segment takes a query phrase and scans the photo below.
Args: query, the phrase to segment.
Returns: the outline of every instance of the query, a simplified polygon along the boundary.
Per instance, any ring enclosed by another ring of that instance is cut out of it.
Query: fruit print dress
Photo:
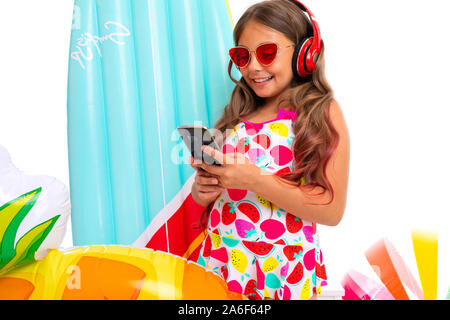
[[[210,213],[206,236],[197,262],[220,275],[227,281],[230,290],[246,295],[250,299],[258,300],[267,297],[274,299],[289,300],[310,299],[313,294],[319,294],[327,279],[315,223],[305,221],[292,215],[256,194],[246,190],[226,189],[216,200]],[[274,174],[293,170],[293,157],[291,146],[294,136],[292,124],[297,116],[295,112],[280,109],[277,118],[263,123],[255,123],[244,121],[235,126],[233,133],[226,138],[222,151],[225,153],[238,152],[245,154],[255,165]]]

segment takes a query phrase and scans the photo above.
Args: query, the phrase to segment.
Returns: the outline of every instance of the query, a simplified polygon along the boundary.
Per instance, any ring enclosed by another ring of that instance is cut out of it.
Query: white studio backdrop
[[[351,155],[350,178],[346,214],[338,227],[319,227],[320,234],[328,275],[332,283],[337,284],[348,269],[353,268],[376,279],[364,257],[364,251],[380,238],[387,237],[396,247],[419,281],[410,234],[411,229],[420,228],[439,232],[439,265],[438,298],[445,297],[450,282],[450,240],[450,205],[449,200],[450,162],[449,137],[450,102],[447,96],[450,71],[450,43],[448,39],[450,2],[443,0],[431,0],[425,5],[417,0],[346,1],[316,0],[304,3],[316,14],[326,46],[327,75],[345,115],[351,138]],[[31,174],[44,174],[56,177],[69,187],[66,114],[67,73],[73,2],[69,0],[13,0],[0,2],[0,28],[3,32],[0,41],[0,144],[8,149],[17,168]],[[228,0],[235,23],[248,6],[260,1],[251,0]],[[61,247],[72,247],[71,230],[70,226]]]

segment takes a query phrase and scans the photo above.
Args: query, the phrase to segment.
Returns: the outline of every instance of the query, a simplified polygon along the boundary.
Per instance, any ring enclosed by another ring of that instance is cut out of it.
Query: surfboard
[[[234,86],[228,75],[228,48],[233,45],[232,33],[233,25],[227,1],[183,0],[172,1],[160,0],[76,0],[74,6],[69,60],[67,114],[72,233],[74,246],[114,244],[144,246],[153,238],[154,248],[185,255],[194,240],[200,241],[198,233],[189,234],[184,224],[194,222],[204,209],[193,202],[190,192],[194,171],[187,162],[188,151],[176,131],[177,126],[198,123],[211,127],[220,117]],[[191,212],[192,217],[186,217],[184,212]]]

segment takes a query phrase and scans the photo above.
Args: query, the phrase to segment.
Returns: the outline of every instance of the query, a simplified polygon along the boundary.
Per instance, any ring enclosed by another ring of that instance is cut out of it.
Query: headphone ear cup
[[[313,41],[312,37],[309,38],[306,38],[301,41],[298,46],[296,46],[293,57],[293,65],[292,63],[293,70],[295,75],[301,78],[305,78],[313,72],[308,71],[306,61],[307,54],[309,49],[310,48]]]
[[[301,78],[300,73],[298,69],[299,54],[300,52],[301,47],[302,46],[299,45],[295,46],[293,55],[292,64],[292,68],[294,76],[297,77]]]

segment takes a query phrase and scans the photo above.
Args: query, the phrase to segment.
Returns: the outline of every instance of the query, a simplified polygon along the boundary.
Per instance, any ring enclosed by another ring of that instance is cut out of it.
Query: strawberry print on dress
[[[216,200],[210,214],[206,236],[197,262],[206,267],[224,278],[230,290],[245,295],[250,299],[261,300],[266,297],[278,300],[289,300],[310,299],[313,294],[319,294],[327,279],[323,258],[315,223],[302,220],[258,195],[247,190],[227,189]],[[273,174],[280,175],[293,170],[294,160],[291,148],[294,137],[292,125],[297,116],[295,112],[280,109],[277,118],[263,123],[255,123],[244,121],[235,126],[233,133],[226,138],[222,151],[226,153],[238,152],[246,155],[253,164]]]

